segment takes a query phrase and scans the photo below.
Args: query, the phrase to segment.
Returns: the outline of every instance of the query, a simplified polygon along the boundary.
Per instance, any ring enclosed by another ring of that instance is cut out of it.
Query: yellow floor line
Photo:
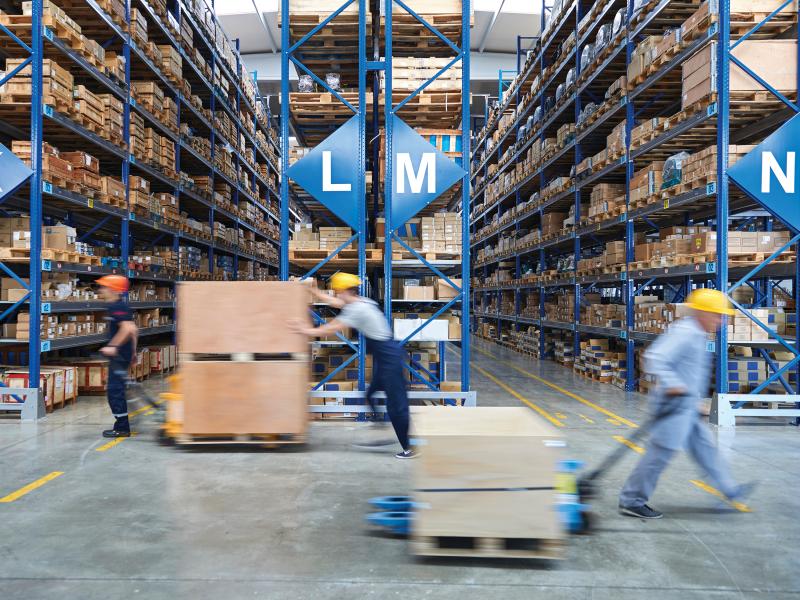
[[[606,409],[545,379],[527,371],[509,362],[503,363],[528,377],[537,381],[565,395],[582,403],[607,416],[615,419],[631,428],[638,428],[637,424]],[[474,350],[483,354],[495,360],[501,360],[489,352],[473,346]]]
[[[0,503],[9,503],[14,501],[34,490],[44,485],[50,481],[64,474],[59,471],[55,471],[48,474],[0,499]]]
[[[495,377],[490,373],[473,362],[472,367],[510,394],[531,408],[553,424],[559,427],[564,427],[563,423],[551,415],[546,411],[524,397],[515,390]]]
[[[127,437],[121,437],[112,440],[94,449],[98,452],[104,452],[112,448],[121,443],[125,440],[131,438]],[[134,437],[138,434],[136,432],[132,432],[130,437]]]
[[[591,424],[594,424],[595,422],[595,421],[588,417],[582,414],[579,414],[580,417],[585,421]]]
[[[691,483],[700,489],[719,498],[740,512],[752,512],[748,505],[734,500],[728,500],[722,492],[700,480],[690,480]]]
[[[618,420],[611,418],[607,418],[606,421],[614,425],[621,425],[621,424]]]
[[[558,412],[556,413],[555,413],[557,418],[566,420],[567,419],[567,415],[563,414],[565,413]]]
[[[626,446],[637,453],[642,454],[645,452],[644,448],[628,440],[622,436],[616,435],[611,437],[616,441]]]

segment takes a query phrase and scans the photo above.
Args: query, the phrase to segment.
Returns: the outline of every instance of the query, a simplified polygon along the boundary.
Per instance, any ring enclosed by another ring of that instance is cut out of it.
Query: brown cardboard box
[[[699,254],[703,254],[716,252],[717,237],[716,232],[705,232],[707,233],[698,234],[692,237],[691,240],[690,253]]]
[[[440,278],[436,282],[436,299],[443,300],[448,300],[456,297],[460,293],[445,280]],[[462,283],[462,279],[450,278],[452,282],[460,288]]]
[[[181,363],[181,386],[184,399],[183,431],[188,434],[303,434],[307,426],[307,383],[309,379],[308,363],[304,361],[252,361],[248,362],[205,361]]]
[[[57,225],[43,228],[43,247],[52,249],[63,250],[74,250],[77,232],[74,228],[64,225]]]
[[[182,353],[307,353],[309,349],[307,337],[289,331],[287,323],[294,318],[309,324],[308,310],[309,292],[303,284],[295,282],[264,282],[229,281],[225,282],[183,282],[178,285],[177,296],[177,310],[181,316],[178,320],[178,338]]]
[[[403,291],[403,299],[408,300],[431,300],[435,299],[435,288],[432,286],[404,286]]]

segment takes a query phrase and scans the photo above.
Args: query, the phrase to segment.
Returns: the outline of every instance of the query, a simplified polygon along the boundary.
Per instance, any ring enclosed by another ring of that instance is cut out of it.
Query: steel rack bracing
[[[195,234],[157,216],[138,215],[130,201],[129,175],[143,175],[156,190],[171,193],[189,215],[235,228],[252,232],[256,239],[277,247],[279,240],[192,187],[138,159],[123,145],[112,142],[51,104],[43,86],[43,60],[54,59],[79,82],[97,93],[110,93],[123,104],[122,140],[129,140],[133,113],[174,145],[176,174],[183,170],[225,182],[232,187],[232,204],[238,212],[239,201],[250,200],[277,231],[279,222],[277,189],[253,165],[265,162],[270,178],[280,181],[279,151],[271,115],[256,88],[252,100],[245,91],[244,78],[250,77],[241,62],[237,46],[224,36],[211,6],[204,5],[204,19],[195,19],[184,0],[171,0],[166,14],[144,0],[127,0],[123,17],[111,14],[109,4],[88,0],[85,7],[64,9],[89,37],[125,58],[125,76],[117,76],[90,59],[83,48],[79,48],[49,12],[47,22],[42,0],[30,2],[29,41],[19,38],[15,24],[0,25],[0,38],[6,56],[27,59],[31,74],[31,105],[42,109],[24,112],[2,109],[3,141],[31,139],[31,180],[4,201],[4,210],[28,213],[32,224],[29,255],[2,259],[0,270],[29,290],[22,300],[1,303],[0,321],[9,322],[22,309],[31,314],[28,340],[0,339],[0,351],[5,364],[28,364],[29,381],[39,381],[42,356],[54,350],[73,349],[82,351],[102,343],[102,335],[43,339],[40,333],[42,314],[100,310],[98,303],[31,301],[42,296],[42,273],[69,273],[88,278],[114,273],[124,274],[134,280],[171,284],[182,278],[174,272],[136,269],[129,261],[135,249],[169,245],[176,250],[183,241],[206,250],[212,277],[215,253],[233,257],[235,279],[242,257],[277,273],[279,263],[235,245]],[[101,159],[101,172],[119,178],[125,186],[125,204],[112,206],[52,182],[43,172],[42,144],[49,141],[56,146],[83,150]],[[197,152],[186,139],[133,97],[130,90],[132,81],[154,81],[176,105],[178,124],[184,122],[211,139],[211,161]],[[119,258],[80,264],[43,248],[42,226],[58,222],[77,228],[80,241],[119,250]],[[129,34],[132,10],[136,9],[146,19],[151,41],[171,46],[181,55],[184,79],[191,83],[192,95],[200,98],[200,109]],[[214,165],[215,142],[229,143],[237,176],[234,180]],[[206,77],[180,39],[181,23],[190,26],[195,48],[210,67],[211,77]],[[218,129],[216,116],[224,112],[235,126],[236,137],[248,140],[244,152]],[[174,309],[174,302],[132,302],[133,309]],[[173,324],[142,329],[141,336],[173,335]],[[259,142],[240,118],[246,114],[266,143]],[[224,38],[235,64],[228,65],[218,40]],[[0,86],[19,74],[20,69],[2,75]],[[217,82],[225,78],[231,93],[227,94]],[[9,410],[14,405],[0,404],[0,410]],[[20,2],[12,5],[22,14]]]
[[[735,31],[731,33],[731,0],[711,1],[705,22],[641,77],[629,83],[624,94],[603,99],[603,89],[630,67],[635,46],[647,35],[679,27],[700,7],[700,2],[680,3],[668,0],[637,3],[614,0],[595,2],[556,2],[551,12],[543,2],[541,34],[524,38],[536,42],[527,59],[519,51],[517,78],[474,139],[473,170],[473,205],[479,207],[470,217],[473,255],[505,236],[539,228],[543,214],[574,208],[576,224],[556,235],[496,253],[473,263],[474,290],[472,301],[475,318],[494,325],[499,340],[503,322],[515,332],[528,325],[537,325],[541,355],[547,328],[572,331],[576,354],[581,334],[621,339],[627,354],[626,389],[634,390],[638,382],[632,367],[639,344],[651,341],[656,335],[636,330],[633,300],[643,293],[664,294],[665,301],[680,302],[693,287],[710,286],[733,293],[744,286],[754,290],[754,302],[736,307],[770,337],[765,341],[729,340],[725,329],[710,349],[716,350],[716,392],[728,393],[727,356],[736,348],[748,347],[768,364],[768,378],[750,390],[747,400],[731,395],[722,421],[731,422],[729,407],[739,415],[795,417],[785,406],[797,402],[796,384],[789,385],[788,373],[797,378],[799,341],[783,339],[749,309],[770,306],[778,292],[798,306],[797,238],[762,261],[764,254],[744,264],[728,257],[727,230],[784,229],[779,219],[760,209],[746,193],[728,180],[728,144],[756,144],[797,111],[796,96],[786,96],[769,87],[766,77],[750,69],[731,53],[746,39],[794,39],[797,35],[797,14],[791,3],[776,0],[770,14],[751,14],[743,4],[737,4]],[[654,160],[662,160],[683,148],[693,152],[716,144],[718,164],[701,184],[662,196],[661,201],[644,205],[632,202],[630,181],[635,170]],[[649,268],[633,258],[635,234],[691,224],[706,224],[717,231],[717,249],[708,259]],[[643,142],[631,143],[632,131],[640,120],[673,114],[680,99],[681,71],[687,60],[708,47],[716,47],[713,68],[717,94]],[[577,122],[574,134],[488,201],[483,198],[490,187],[516,168],[533,144],[555,135],[557,126]],[[582,294],[594,290],[627,306],[622,327],[596,327],[579,322]],[[623,211],[587,221],[581,214],[581,203],[595,184],[602,182],[625,183],[625,205]],[[596,273],[575,272],[579,256],[592,256],[606,241],[625,240],[625,268]],[[583,159],[601,149],[606,134],[624,119],[625,153],[588,173],[574,175]],[[731,67],[760,84],[760,112],[743,113],[741,99],[730,95],[727,84]],[[625,14],[622,29],[588,66],[579,59],[600,28],[611,22],[618,10]],[[544,312],[545,295],[568,289],[575,297],[573,322],[547,321]],[[521,291],[539,291],[539,317],[519,317]],[[555,258],[572,254],[574,265],[555,276],[542,277],[535,272]],[[569,178],[567,187],[545,196],[546,185],[559,176]],[[492,282],[491,276],[502,263],[513,274],[510,281]],[[589,101],[597,105],[596,112],[582,123],[578,116]],[[775,362],[768,351],[776,348],[796,358]],[[556,102],[551,101],[561,83],[567,88]],[[565,85],[569,68],[575,73],[575,84]],[[764,395],[778,385],[786,395]],[[748,414],[755,401],[769,403]],[[534,192],[541,197],[535,202],[525,202]],[[510,123],[502,115],[516,111]],[[530,119],[537,111],[541,113],[531,126]]]
[[[469,1],[462,2],[458,41],[444,36],[425,13],[415,12],[403,1],[352,0],[321,9],[312,27],[308,13],[300,34],[290,31],[295,28],[290,0],[282,0],[282,47],[288,49],[282,56],[281,122],[284,172],[289,168],[289,136],[293,134],[302,146],[313,146],[332,133],[345,120],[358,115],[360,143],[358,159],[359,189],[364,189],[366,170],[370,168],[373,179],[371,190],[359,206],[359,225],[351,238],[312,267],[303,264],[301,278],[323,275],[337,269],[356,269],[364,284],[363,293],[382,299],[387,318],[391,320],[393,307],[426,306],[435,316],[425,319],[421,329],[445,312],[460,305],[463,313],[461,340],[450,340],[462,347],[460,370],[461,392],[441,392],[439,385],[444,380],[445,342],[439,342],[440,369],[437,374],[412,361],[405,367],[428,387],[423,396],[466,399],[466,405],[474,404],[474,394],[469,391],[469,240],[468,210],[462,214],[463,260],[429,260],[407,247],[412,259],[392,259],[392,242],[399,243],[393,233],[403,223],[391,223],[391,166],[390,162],[391,117],[396,114],[406,119],[409,101],[415,100],[445,69],[412,92],[399,92],[392,87],[392,56],[403,56],[406,51],[393,44],[397,36],[392,17],[401,14],[401,27],[417,26],[422,38],[429,38],[445,48],[453,64],[461,63],[462,72],[461,101],[452,113],[462,115],[462,154],[469,156],[468,112],[469,108],[469,33],[472,13]],[[399,301],[392,298],[392,277],[405,274],[423,275],[427,273],[462,279],[457,298],[451,301]],[[330,94],[339,110],[332,110],[333,118],[313,123],[297,118],[292,106],[289,73],[290,63],[301,73],[311,76],[318,88]],[[281,180],[281,207],[282,223],[286,222],[290,199],[295,198],[308,208],[313,218],[325,225],[339,225],[339,220],[287,178]],[[353,351],[341,368],[359,360],[358,391],[340,393],[324,393],[324,397],[346,397],[357,403],[363,403],[365,351],[363,339],[351,340],[339,335],[339,341],[319,343],[326,346],[336,345]],[[325,70],[341,73],[343,79],[354,80],[357,65],[358,94],[334,91],[320,75]],[[322,58],[313,38],[334,24],[341,27],[336,49]],[[289,260],[290,227],[286,225],[281,228],[281,277],[285,279],[297,273],[298,264]],[[384,251],[380,265],[366,259],[367,241],[377,241]],[[336,259],[341,249],[358,243],[358,258],[346,263]],[[317,412],[364,412],[349,406],[311,407]],[[381,210],[385,218],[385,240],[376,240],[376,222]],[[339,373],[337,368],[316,385],[314,394],[323,398],[321,390]],[[464,205],[469,206],[468,179],[465,175],[458,193]],[[384,160],[384,185],[376,181],[379,160]],[[325,317],[321,309],[313,307],[313,320],[324,323]],[[380,158],[379,134],[382,126],[386,128],[382,143],[386,158]],[[358,34],[346,39],[340,33],[357,27]],[[422,49],[408,56],[425,56]],[[422,115],[426,106],[420,105],[416,110]],[[406,122],[413,127],[415,123],[413,116]],[[357,22],[353,4],[359,8]],[[383,276],[383,287],[377,282]]]

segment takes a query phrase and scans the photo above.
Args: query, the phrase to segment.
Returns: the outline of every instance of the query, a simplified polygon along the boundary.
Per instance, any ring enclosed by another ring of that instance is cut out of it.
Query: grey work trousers
[[[624,484],[619,499],[619,506],[629,508],[640,507],[647,503],[655,489],[660,475],[669,463],[676,451],[651,442],[646,451]],[[726,465],[722,459],[709,431],[699,420],[695,420],[688,434],[685,444],[687,450],[692,458],[703,470],[715,486],[728,498],[736,497],[738,486],[732,478]]]

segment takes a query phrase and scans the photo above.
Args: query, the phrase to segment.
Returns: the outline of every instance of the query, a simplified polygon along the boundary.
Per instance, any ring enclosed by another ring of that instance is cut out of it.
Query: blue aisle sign
[[[359,202],[363,202],[365,189],[358,189],[359,172],[358,168],[359,136],[359,125],[358,116],[354,116],[301,159],[288,169],[287,175],[353,229],[359,230],[358,219]]]
[[[734,182],[775,216],[796,231],[800,231],[800,201],[798,201],[798,174],[796,166],[796,158],[800,150],[800,114],[797,114],[750,152],[729,168],[729,176]]]
[[[355,116],[289,168],[287,175],[352,228],[358,230],[358,213],[359,203],[364,201],[365,189],[358,189],[358,153],[364,146],[360,143],[358,117]],[[392,229],[397,229],[464,176],[466,172],[446,155],[397,117],[393,115],[392,148]]]
[[[0,144],[0,201],[31,177],[33,171],[4,145]]]
[[[392,115],[392,159],[391,222],[393,230],[401,226],[431,202],[464,177],[465,171],[446,155],[406,124],[399,117]]]

